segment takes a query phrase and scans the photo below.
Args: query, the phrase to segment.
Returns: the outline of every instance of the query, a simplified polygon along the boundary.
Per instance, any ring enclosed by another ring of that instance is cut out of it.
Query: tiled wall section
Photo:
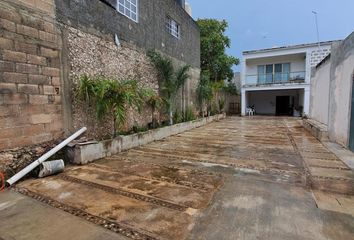
[[[60,61],[61,41],[59,32],[54,23],[53,1],[49,0],[14,0],[10,1],[2,0],[0,4],[0,150],[41,143],[52,140],[61,134],[63,127],[61,103]]]

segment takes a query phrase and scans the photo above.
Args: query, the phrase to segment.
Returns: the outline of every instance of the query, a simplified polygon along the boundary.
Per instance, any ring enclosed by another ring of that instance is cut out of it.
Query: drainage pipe
[[[52,149],[35,161],[33,162],[22,170],[9,179],[8,178],[7,182],[10,186],[12,185],[22,178],[31,171],[45,161],[64,147],[83,133],[87,130],[86,126],[72,135],[68,138]]]

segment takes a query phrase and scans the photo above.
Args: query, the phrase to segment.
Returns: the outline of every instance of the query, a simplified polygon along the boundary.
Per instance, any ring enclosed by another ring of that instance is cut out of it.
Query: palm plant
[[[87,76],[83,76],[80,80],[77,93],[80,98],[91,104],[95,105],[97,118],[101,120],[109,113],[113,119],[113,131],[112,136],[117,137],[117,128],[120,128],[125,123],[127,111],[131,107],[135,107],[140,110],[148,91],[139,87],[137,80],[126,80],[118,81],[114,79],[108,79],[101,77],[95,78],[91,78]]]
[[[204,113],[204,109],[206,102],[209,106],[210,104],[211,99],[212,101],[213,94],[208,74],[206,72],[202,72],[200,78],[197,89],[197,97],[199,104],[199,105],[201,108],[201,112],[203,117],[205,116]]]
[[[152,117],[152,127],[155,128],[156,128],[157,119],[155,117],[155,112],[159,109],[161,108],[164,103],[164,100],[159,95],[155,94],[151,94],[148,98],[147,100],[147,104],[151,107],[152,113],[151,111]]]
[[[159,80],[160,90],[165,99],[169,114],[169,122],[171,126],[173,123],[173,110],[178,90],[183,86],[189,77],[188,72],[190,70],[190,66],[186,65],[181,67],[176,71],[175,70],[171,59],[164,57],[160,54],[155,51],[149,51],[148,54],[149,58],[156,68],[159,74]]]
[[[185,100],[185,88],[184,86],[187,81],[189,78],[190,77],[188,73],[190,69],[190,66],[186,65],[185,65],[181,67],[175,72],[176,76],[177,86],[181,86],[178,88],[181,88],[182,107],[182,113],[184,118],[186,117]]]

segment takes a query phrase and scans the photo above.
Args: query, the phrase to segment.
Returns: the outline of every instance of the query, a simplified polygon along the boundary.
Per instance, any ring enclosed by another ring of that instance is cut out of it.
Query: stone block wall
[[[10,1],[4,0],[0,2],[0,150],[36,144],[52,140],[61,135],[63,127],[61,104],[60,61],[61,41],[53,16],[55,11],[52,0]]]
[[[95,109],[78,100],[74,95],[75,88],[80,77],[85,74],[92,76],[102,76],[119,80],[128,79],[136,79],[142,87],[151,89],[158,93],[159,89],[157,71],[150,61],[146,54],[146,50],[139,48],[132,44],[122,41],[119,48],[115,43],[112,36],[94,32],[89,29],[82,30],[65,25],[63,25],[63,31],[67,37],[66,49],[68,56],[68,79],[64,82],[69,82],[71,86],[72,98],[72,123],[73,129],[78,129],[85,126],[89,129],[86,134],[87,137],[99,139],[110,137],[113,131],[112,120],[109,116],[102,121],[98,121],[95,115]],[[132,109],[128,112],[126,124],[121,130],[126,131],[130,129],[134,126],[145,127],[152,121],[151,110],[148,106],[144,106],[142,111],[139,113]],[[195,68],[191,68],[190,73],[190,78],[185,85],[185,102],[184,107],[195,105],[195,91],[199,77],[199,69]],[[180,112],[183,108],[183,104],[180,92],[176,99],[176,107]],[[176,68],[186,64],[176,59],[172,58]]]
[[[110,36],[98,35],[67,26],[64,27],[67,34],[68,65],[69,72],[67,81],[72,84],[71,91],[74,92],[80,77],[85,74],[92,76],[102,76],[119,80],[130,79],[138,80],[140,87],[150,88],[157,93],[159,88],[157,78],[157,73],[154,67],[150,62],[145,51],[125,42],[121,42],[121,47],[117,47]],[[89,129],[86,134],[89,138],[105,138],[111,136],[113,131],[112,120],[109,116],[102,121],[97,121],[95,113],[95,109],[88,106],[75,98],[73,93],[72,102],[72,112],[73,128],[77,129],[85,126]],[[152,121],[151,116],[151,111],[146,105],[140,114],[133,110],[129,111],[127,118],[126,125],[123,130],[131,129],[134,126],[145,126]]]

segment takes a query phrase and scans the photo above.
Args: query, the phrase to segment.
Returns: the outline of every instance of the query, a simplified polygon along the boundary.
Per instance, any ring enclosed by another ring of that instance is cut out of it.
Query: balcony
[[[302,72],[278,73],[261,74],[255,75],[246,75],[245,84],[243,85],[248,86],[269,85],[278,84],[299,83],[303,83],[305,82],[306,72],[304,71]]]

